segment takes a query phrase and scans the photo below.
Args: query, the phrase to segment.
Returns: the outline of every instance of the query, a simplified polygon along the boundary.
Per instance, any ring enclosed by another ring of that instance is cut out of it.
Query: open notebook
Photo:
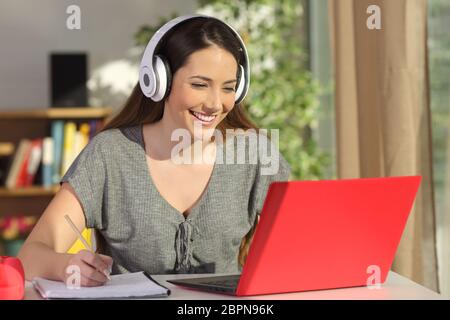
[[[98,299],[131,298],[156,297],[166,297],[170,295],[170,290],[162,286],[144,272],[136,272],[117,275],[112,275],[110,280],[104,286],[94,287],[68,288],[64,282],[48,280],[41,278],[34,278],[32,282],[37,291],[41,294],[43,298],[50,299]]]

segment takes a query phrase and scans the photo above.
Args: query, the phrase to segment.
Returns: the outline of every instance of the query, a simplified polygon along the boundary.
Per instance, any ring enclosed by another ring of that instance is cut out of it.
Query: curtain
[[[427,0],[329,0],[329,10],[331,21],[332,46],[335,69],[335,92],[337,172],[338,178],[355,178],[412,175],[422,175],[422,180],[413,209],[409,218],[393,263],[392,270],[417,282],[433,290],[438,291],[435,231],[435,214],[433,188],[429,96],[427,73]],[[366,11],[370,5],[379,5],[381,16],[381,29],[370,30],[365,23],[371,14]]]

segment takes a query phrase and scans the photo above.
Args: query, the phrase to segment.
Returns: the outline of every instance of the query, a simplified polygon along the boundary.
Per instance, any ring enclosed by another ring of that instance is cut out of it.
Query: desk
[[[211,276],[211,274],[152,275],[154,279],[171,290],[171,295],[167,298],[161,298],[166,300],[171,299],[177,300],[181,299],[192,300],[242,299],[285,300],[309,300],[313,299],[324,300],[364,300],[371,299],[394,300],[407,300],[411,299],[428,300],[440,300],[445,299],[443,296],[416,283],[394,272],[390,271],[386,282],[378,289],[370,289],[366,287],[346,288],[341,289],[300,292],[283,294],[265,295],[246,297],[236,297],[215,293],[209,293],[195,290],[187,289],[168,283],[164,280],[173,279],[179,279],[196,276]],[[42,299],[40,295],[34,289],[31,283],[26,281],[25,299],[30,300]]]

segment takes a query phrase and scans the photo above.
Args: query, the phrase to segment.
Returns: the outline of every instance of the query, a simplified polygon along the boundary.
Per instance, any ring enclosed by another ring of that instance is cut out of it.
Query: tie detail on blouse
[[[178,273],[190,273],[191,267],[192,251],[192,247],[194,228],[190,223],[189,220],[185,220],[184,222],[180,223],[176,235],[175,243],[176,255],[176,262],[175,271]]]

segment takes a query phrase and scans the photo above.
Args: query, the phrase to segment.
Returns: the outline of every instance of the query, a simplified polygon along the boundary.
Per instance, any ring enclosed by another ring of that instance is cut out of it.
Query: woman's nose
[[[206,105],[207,110],[204,110],[210,113],[216,113],[221,110],[222,110],[222,102],[219,90],[213,89],[211,89],[208,95],[208,97]]]

